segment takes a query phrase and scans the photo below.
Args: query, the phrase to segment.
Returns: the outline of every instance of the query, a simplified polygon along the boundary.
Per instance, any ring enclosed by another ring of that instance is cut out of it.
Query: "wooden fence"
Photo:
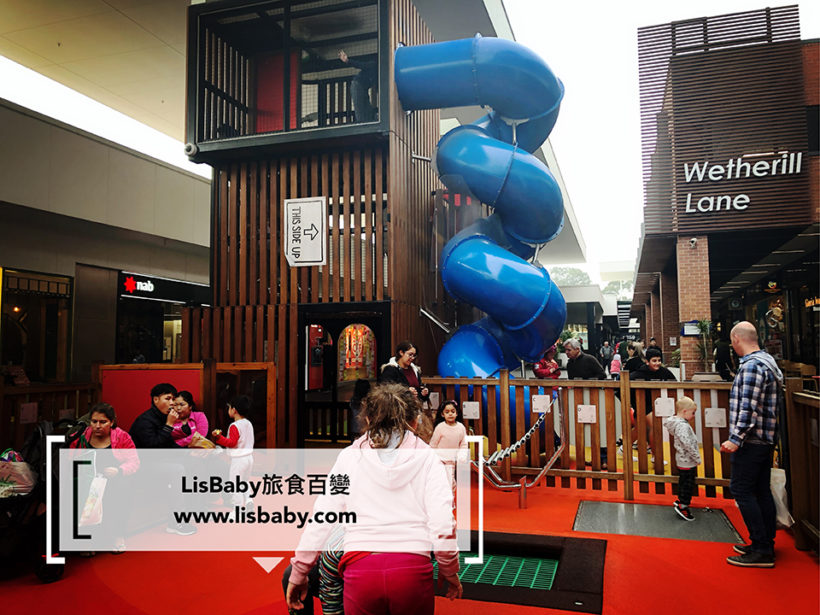
[[[819,511],[820,501],[818,468],[820,468],[820,455],[818,455],[818,420],[820,420],[820,394],[800,391],[799,379],[787,379],[786,420],[789,443],[789,472],[791,499],[791,508],[795,521],[794,531],[796,548],[803,550],[817,549],[820,542],[820,518]]]
[[[97,400],[99,392],[97,385],[92,383],[16,386],[4,386],[0,382],[0,452],[9,446],[19,451],[26,439],[33,430],[36,423],[41,420],[56,422],[62,419],[72,419],[85,413]]]
[[[625,499],[633,499],[635,481],[640,492],[662,494],[676,491],[677,475],[673,440],[665,447],[662,419],[646,413],[647,405],[654,408],[655,400],[661,397],[677,398],[684,395],[691,397],[700,408],[692,425],[702,445],[702,462],[696,484],[707,497],[729,497],[730,455],[719,451],[720,443],[728,437],[728,428],[703,428],[704,408],[724,408],[728,414],[729,383],[697,382],[630,382],[627,374],[619,381],[509,379],[509,374],[503,371],[498,379],[427,378],[424,383],[443,400],[476,401],[480,404],[480,418],[464,421],[467,428],[478,435],[486,436],[488,453],[507,447],[524,436],[539,415],[531,413],[533,395],[550,395],[554,389],[559,396],[560,412],[550,412],[544,422],[544,426],[500,465],[499,472],[505,477],[537,474],[554,452],[557,443],[552,434],[559,432],[562,424],[566,444],[556,466],[547,472],[546,483],[551,486],[621,490]],[[634,399],[637,433],[637,450],[631,450],[629,431],[624,439],[624,458],[616,442],[624,432],[622,425],[631,426],[630,404],[621,404],[620,400]],[[579,405],[594,406],[596,423],[587,424],[577,421]],[[654,455],[647,451],[649,430],[655,443]],[[500,393],[509,389],[508,396]]]

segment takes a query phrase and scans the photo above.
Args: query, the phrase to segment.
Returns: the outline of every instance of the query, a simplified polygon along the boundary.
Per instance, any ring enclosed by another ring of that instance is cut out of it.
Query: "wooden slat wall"
[[[393,300],[392,339],[394,344],[404,339],[411,339],[419,351],[417,362],[427,374],[436,373],[436,358],[438,350],[445,341],[441,331],[419,315],[419,307],[427,302],[425,288],[429,273],[429,264],[432,235],[431,215],[434,203],[432,192],[440,187],[431,164],[419,159],[413,159],[413,155],[432,158],[438,140],[440,114],[438,110],[416,111],[407,116],[401,106],[394,81],[394,68],[391,62],[390,73],[390,131],[387,185],[389,222],[388,227],[389,254],[397,256],[389,262],[388,291]],[[389,30],[390,49],[394,50],[400,42],[409,45],[430,44],[435,40],[410,0],[392,0]]]
[[[387,153],[381,144],[346,150],[332,150],[313,155],[289,156],[227,164],[215,169],[212,210],[212,279],[214,307],[184,311],[183,360],[196,361],[206,358],[235,362],[271,360],[286,368],[278,373],[277,400],[279,407],[296,407],[298,376],[298,305],[309,303],[339,303],[388,299],[385,289],[383,233]],[[327,196],[330,222],[328,262],[325,266],[290,268],[283,251],[282,204],[286,198]],[[296,421],[286,412],[278,436],[290,446],[296,443]]]
[[[231,164],[216,168],[213,213],[213,289],[215,305],[228,306],[337,302],[355,302],[385,299],[383,269],[384,247],[380,230],[383,221],[386,152],[380,144],[347,150],[337,150],[301,157],[285,157]],[[286,198],[327,196],[330,222],[328,234],[329,256],[326,266],[290,268],[282,249],[282,204]]]
[[[644,222],[646,235],[712,230],[719,216],[719,230],[802,225],[817,215],[809,194],[809,157],[803,154],[802,173],[786,174],[782,170],[767,177],[728,176],[719,182],[687,180],[683,164],[708,161],[714,165],[726,165],[744,155],[783,151],[807,153],[807,131],[798,6],[794,5],[682,21],[638,29],[643,165],[645,188]],[[751,200],[747,209],[716,212],[685,211],[689,193],[693,210],[701,197],[746,194]],[[749,157],[745,162],[772,161],[780,156]]]

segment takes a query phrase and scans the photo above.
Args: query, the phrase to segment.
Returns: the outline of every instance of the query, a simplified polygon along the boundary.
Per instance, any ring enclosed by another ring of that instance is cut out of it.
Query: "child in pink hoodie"
[[[349,479],[348,494],[324,495],[318,497],[313,511],[356,513],[356,522],[345,525],[344,553],[338,565],[344,580],[344,613],[351,615],[374,612],[389,612],[396,615],[431,615],[434,611],[434,584],[429,552],[434,551],[440,574],[448,583],[447,597],[454,599],[462,595],[452,509],[452,494],[443,464],[433,450],[413,433],[422,411],[413,393],[405,385],[383,384],[373,388],[363,403],[361,413],[367,427],[366,433],[341,452],[329,476],[346,475]],[[294,557],[286,598],[289,608],[300,610],[307,591],[307,576],[334,526],[327,524],[307,524]]]
[[[437,449],[445,449],[449,451],[468,448],[466,439],[467,433],[463,422],[463,415],[457,400],[447,400],[440,405],[435,419],[436,425],[430,443],[431,447]],[[444,461],[453,490],[455,490],[455,480],[456,458],[446,458]],[[451,454],[447,452],[442,454]]]
[[[609,368],[609,372],[614,380],[619,380],[620,374],[622,367],[621,359],[620,354],[615,353],[610,363]]]

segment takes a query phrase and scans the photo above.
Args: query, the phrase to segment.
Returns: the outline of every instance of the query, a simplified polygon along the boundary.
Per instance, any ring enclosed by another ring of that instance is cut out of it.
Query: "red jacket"
[[[134,473],[138,470],[140,463],[135,446],[130,436],[126,431],[115,427],[110,432],[111,448],[115,459],[119,462],[120,470],[123,475],[129,475]],[[92,434],[92,428],[88,427],[83,434],[86,441],[90,442]],[[79,448],[80,438],[71,443],[70,448]]]
[[[536,377],[545,378],[558,379],[560,376],[560,367],[555,360],[550,360],[543,358],[534,366],[533,371]]]

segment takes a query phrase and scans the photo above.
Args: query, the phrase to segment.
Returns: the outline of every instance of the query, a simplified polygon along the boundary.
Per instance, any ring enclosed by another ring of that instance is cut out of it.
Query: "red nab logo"
[[[150,280],[146,281],[136,281],[132,276],[128,276],[124,282],[125,290],[132,295],[135,291],[148,292],[154,292],[154,285]]]

